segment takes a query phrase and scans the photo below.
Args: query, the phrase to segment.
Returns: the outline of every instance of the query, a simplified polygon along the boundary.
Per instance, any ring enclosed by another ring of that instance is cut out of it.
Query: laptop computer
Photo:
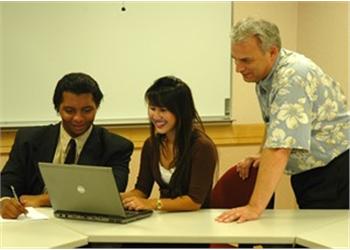
[[[152,214],[153,210],[130,211],[124,209],[114,177],[111,167],[74,165],[47,163],[39,162],[39,168],[50,197],[51,204],[54,210],[54,215],[59,218],[77,219],[106,222],[121,223],[126,223],[147,217]]]

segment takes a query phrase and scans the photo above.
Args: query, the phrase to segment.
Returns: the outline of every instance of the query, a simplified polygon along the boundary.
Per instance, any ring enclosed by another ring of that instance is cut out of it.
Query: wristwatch
[[[157,199],[156,206],[156,210],[161,210],[163,206],[161,199],[159,199],[161,198]]]

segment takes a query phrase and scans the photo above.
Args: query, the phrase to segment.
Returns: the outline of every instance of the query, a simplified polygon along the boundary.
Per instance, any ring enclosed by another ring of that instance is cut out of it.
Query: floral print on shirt
[[[291,148],[292,150],[285,172],[288,174],[296,174],[317,167],[325,166],[332,160],[350,147],[350,113],[347,108],[345,96],[341,90],[339,85],[336,81],[326,74],[314,63],[309,59],[302,55],[285,49],[281,49],[280,54],[270,74],[256,85],[256,90],[259,100],[263,118],[267,126],[267,134],[264,148]]]

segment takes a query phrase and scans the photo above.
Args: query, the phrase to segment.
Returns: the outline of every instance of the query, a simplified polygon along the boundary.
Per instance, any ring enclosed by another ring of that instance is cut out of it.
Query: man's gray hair
[[[262,19],[256,19],[249,17],[241,20],[234,25],[231,32],[231,39],[234,44],[242,41],[248,38],[252,37],[256,37],[260,42],[260,47],[262,51],[267,52],[272,46],[276,46],[279,50],[281,47],[281,42],[280,35],[278,27],[274,24]]]

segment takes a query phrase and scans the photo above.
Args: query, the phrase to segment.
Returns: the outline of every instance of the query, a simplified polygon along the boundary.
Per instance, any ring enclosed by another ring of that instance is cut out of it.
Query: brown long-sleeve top
[[[213,177],[217,161],[217,151],[215,146],[211,139],[201,132],[198,137],[194,141],[191,150],[192,154],[190,158],[191,164],[190,176],[184,185],[187,185],[187,193],[181,195],[187,195],[196,203],[202,204],[202,208],[208,207],[210,200],[210,194],[213,182]],[[171,190],[171,186],[162,180],[159,167],[159,159],[154,159],[154,155],[151,140],[149,137],[144,143],[141,154],[141,161],[139,173],[135,187],[137,189],[143,192],[148,198],[155,182],[159,185],[161,198],[175,198],[170,196]],[[171,178],[175,176],[176,172],[179,168],[177,166],[175,171]]]

